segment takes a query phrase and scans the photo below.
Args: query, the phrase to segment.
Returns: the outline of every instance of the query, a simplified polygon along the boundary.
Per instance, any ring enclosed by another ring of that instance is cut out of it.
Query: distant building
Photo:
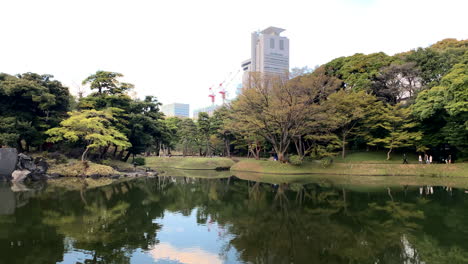
[[[210,117],[213,116],[215,110],[216,110],[222,106],[219,105],[213,105],[211,106],[199,108],[194,110],[193,115],[193,119],[196,120],[198,119],[198,114],[201,112],[206,112]]]
[[[289,39],[280,35],[280,33],[284,31],[284,29],[273,27],[269,27],[261,32],[253,32],[251,36],[251,58],[242,62],[241,66],[244,72],[243,79],[243,88],[249,88],[252,77],[252,73],[260,73],[262,77],[269,76],[278,76],[287,77],[289,72]]]
[[[161,106],[161,110],[165,115],[167,117],[177,117],[186,118],[190,117],[190,109],[189,104],[175,103],[171,103],[173,104],[169,104],[163,105]]]

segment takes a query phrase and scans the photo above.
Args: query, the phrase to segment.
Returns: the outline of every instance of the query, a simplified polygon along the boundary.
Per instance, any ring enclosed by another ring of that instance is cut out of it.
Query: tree
[[[29,151],[31,146],[41,149],[45,138],[44,132],[49,128],[57,126],[66,116],[66,114],[69,109],[72,98],[69,93],[68,88],[64,87],[59,81],[53,80],[53,76],[45,74],[41,75],[34,73],[26,73],[15,76],[4,74],[0,74],[0,119],[8,120],[8,126],[1,126],[0,133],[8,134],[8,146],[17,147],[20,152],[24,150]],[[11,142],[13,138],[17,139],[15,143]]]
[[[302,134],[302,130],[313,109],[309,107],[311,100],[305,87],[301,86],[286,85],[286,81],[279,78],[257,75],[252,74],[252,86],[243,93],[238,100],[232,103],[233,112],[231,117],[234,123],[234,127],[238,127],[242,129],[247,130],[253,135],[257,135],[262,137],[271,144],[280,161],[286,162],[285,154],[288,149],[293,137]]]
[[[370,111],[376,99],[375,97],[363,91],[357,92],[348,92],[344,90],[339,91],[330,95],[324,103],[325,108],[328,114],[329,121],[335,123],[338,128],[337,131],[341,139],[342,154],[342,158],[345,158],[347,139],[357,127],[357,126],[366,116]]]
[[[393,105],[384,105],[380,103],[380,111],[377,111],[375,115],[370,119],[374,121],[373,125],[371,125],[369,129],[373,130],[381,128],[385,131],[383,137],[375,138],[371,138],[367,144],[372,146],[381,145],[387,149],[388,149],[387,156],[387,160],[390,160],[390,154],[394,149],[404,147],[415,146],[416,142],[420,140],[422,136],[422,132],[418,131],[413,131],[411,130],[417,126],[417,122],[411,119],[411,108],[403,108],[401,104]]]
[[[189,153],[193,153],[193,150],[196,144],[198,135],[197,127],[195,123],[192,119],[186,118],[182,119],[179,125],[179,128],[177,132],[179,139],[179,141],[182,145],[182,150],[183,156],[189,155],[187,154]]]
[[[465,155],[468,151],[468,145],[467,141],[468,135],[468,62],[468,53],[466,53],[462,62],[454,65],[448,74],[441,79],[440,85],[434,87],[419,94],[414,105],[412,106],[413,112],[422,122],[426,121],[433,122],[438,118],[442,118],[445,122],[438,127],[439,130],[434,130],[428,135],[440,133],[446,142],[456,147]],[[436,145],[439,143],[431,140],[431,145]]]
[[[198,116],[197,127],[198,125],[198,130],[200,134],[204,138],[205,144],[205,156],[207,156],[211,155],[210,152],[210,137],[212,134],[212,124],[211,119],[208,114],[204,112],[200,112]]]
[[[84,162],[87,154],[90,150],[97,149],[101,147],[105,147],[112,144],[119,147],[126,148],[130,147],[131,145],[128,141],[127,137],[110,124],[113,119],[112,113],[109,111],[84,110],[82,111],[69,112],[70,117],[60,123],[60,127],[56,127],[48,130],[45,134],[49,135],[48,141],[53,143],[63,141],[75,142],[80,141],[84,143],[85,149],[81,157],[82,162]]]
[[[230,111],[226,106],[222,106],[214,112],[212,119],[212,121],[213,129],[217,137],[221,139],[223,142],[224,148],[223,152],[224,156],[231,156],[230,148],[231,142],[233,139],[234,141],[234,136],[231,131],[231,130],[228,125],[229,119],[229,111]]]
[[[388,103],[395,104],[404,101],[413,100],[418,91],[422,89],[422,78],[421,80],[419,69],[416,68],[416,64],[412,62],[408,63],[400,64],[393,64],[387,67],[384,67],[374,80],[372,86],[372,90],[378,99]]]
[[[327,74],[339,78],[342,82],[342,87],[348,90],[359,91],[369,91],[372,85],[372,81],[378,75],[381,68],[389,65],[396,59],[381,52],[367,55],[358,53],[352,56],[337,58],[326,64],[325,67]]]
[[[84,85],[89,84],[91,89],[92,90],[97,89],[99,94],[107,94],[112,95],[117,94],[121,94],[135,87],[133,84],[125,83],[121,83],[116,79],[123,76],[123,74],[115,72],[101,71],[97,71],[96,73],[89,76],[81,83]]]

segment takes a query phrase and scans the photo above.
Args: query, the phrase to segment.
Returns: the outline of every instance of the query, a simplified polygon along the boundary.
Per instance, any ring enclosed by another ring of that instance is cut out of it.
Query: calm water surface
[[[231,178],[217,179],[176,178],[162,177],[122,182],[95,189],[68,191],[42,184],[26,189],[22,186],[0,185],[0,264],[29,263],[162,263],[166,264],[269,263],[468,263],[468,194],[462,189],[449,189],[440,186],[420,188],[416,186],[411,187],[375,188],[371,190],[334,186],[330,184],[283,184],[275,185]]]

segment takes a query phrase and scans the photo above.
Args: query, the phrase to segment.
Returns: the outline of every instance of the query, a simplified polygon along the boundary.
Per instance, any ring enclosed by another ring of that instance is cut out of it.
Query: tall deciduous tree
[[[248,128],[255,135],[261,136],[270,143],[277,154],[280,161],[285,161],[285,154],[288,149],[293,137],[302,134],[302,130],[312,110],[309,106],[311,98],[307,96],[308,92],[304,86],[295,87],[291,85],[286,85],[285,81],[279,78],[270,78],[259,75],[253,80],[251,88],[245,90],[238,100],[232,104],[233,113],[232,118],[236,126]]]
[[[417,124],[411,117],[411,109],[402,107],[401,104],[394,105],[386,104],[388,105],[378,104],[380,107],[370,119],[374,121],[370,128],[371,130],[376,129],[384,129],[384,134],[380,137],[370,139],[368,143],[370,146],[380,145],[388,149],[387,156],[387,160],[390,160],[391,154],[394,149],[403,147],[416,146],[416,143],[422,138],[422,132],[418,131],[413,131]]]
[[[375,97],[363,91],[357,92],[341,90],[329,96],[325,103],[324,103],[328,116],[330,122],[334,122],[338,128],[337,131],[341,140],[342,152],[342,158],[344,158],[346,154],[346,149],[347,139],[354,131],[359,123],[363,120],[370,111],[376,99]]]

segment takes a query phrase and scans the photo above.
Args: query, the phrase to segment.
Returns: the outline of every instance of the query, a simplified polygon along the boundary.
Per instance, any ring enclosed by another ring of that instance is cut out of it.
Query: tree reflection
[[[190,218],[196,208],[195,222],[206,225],[217,224],[223,231],[218,238],[225,244],[220,255],[225,257],[232,248],[237,252],[240,262],[249,263],[468,263],[468,247],[464,240],[468,235],[468,214],[466,210],[468,201],[461,191],[444,191],[436,187],[430,196],[420,196],[418,188],[383,188],[379,191],[369,192],[354,192],[342,186],[292,183],[273,184],[229,178],[219,179],[203,179],[187,177],[160,177],[155,179],[144,179],[120,183],[90,190],[45,192],[38,197],[30,199],[12,214],[0,216],[0,223],[4,228],[0,229],[0,263],[47,263],[60,261],[67,248],[87,252],[90,256],[84,263],[130,263],[132,254],[138,249],[148,250],[158,244],[157,233],[161,227],[153,221],[164,216],[164,212],[177,212]]]

